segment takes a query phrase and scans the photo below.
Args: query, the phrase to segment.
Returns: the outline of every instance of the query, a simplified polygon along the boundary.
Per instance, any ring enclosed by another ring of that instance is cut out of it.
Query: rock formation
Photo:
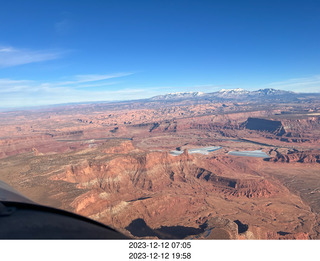
[[[94,104],[70,105],[39,110],[0,112],[0,178],[35,201],[81,214],[114,227],[132,237],[140,237],[136,231],[144,228],[146,232],[141,237],[164,238],[183,238],[191,236],[195,238],[282,239],[320,238],[320,209],[318,184],[320,131],[319,98],[285,93],[270,89],[253,92],[237,90],[205,95],[176,95],[149,100]],[[229,151],[254,151],[255,149],[270,154],[270,159],[254,158],[229,155]],[[196,153],[189,156],[188,149],[200,148],[210,146],[222,147],[206,155]],[[180,156],[173,156],[169,152],[178,148],[185,151]],[[299,101],[298,96],[305,102]]]

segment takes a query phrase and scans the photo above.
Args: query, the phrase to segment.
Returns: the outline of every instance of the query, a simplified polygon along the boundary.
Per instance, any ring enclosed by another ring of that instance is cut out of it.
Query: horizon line
[[[211,92],[192,91],[168,93],[156,95],[144,98],[123,99],[107,100],[87,100],[71,102],[54,103],[50,103],[41,105],[33,105],[29,106],[29,105],[20,106],[4,107],[0,107],[0,112],[9,112],[29,110],[45,108],[65,106],[74,105],[88,105],[93,104],[112,103],[131,102],[138,101],[147,100],[151,99],[155,97],[159,97],[168,95],[183,94],[189,94],[200,93],[200,96],[217,93],[224,91],[241,90],[246,91],[250,93],[262,90],[270,90],[281,91],[289,93],[298,94],[309,94],[309,95],[313,94],[320,95],[320,92],[305,92],[289,91],[280,89],[268,88],[262,88],[254,90],[248,90],[241,88],[234,88],[226,89],[224,88],[217,91]]]

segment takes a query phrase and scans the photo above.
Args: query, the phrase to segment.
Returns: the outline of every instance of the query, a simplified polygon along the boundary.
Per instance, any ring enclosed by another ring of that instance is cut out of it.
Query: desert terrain
[[[0,179],[36,203],[66,210],[91,218],[114,228],[132,238],[256,239],[320,239],[320,94],[298,94],[270,89],[252,92],[237,90],[227,90],[209,94],[195,93],[173,94],[125,102],[74,104],[0,112]]]

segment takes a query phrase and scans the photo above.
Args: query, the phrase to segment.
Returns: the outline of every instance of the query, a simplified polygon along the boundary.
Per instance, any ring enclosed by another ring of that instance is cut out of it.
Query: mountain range
[[[223,101],[224,100],[239,100],[258,101],[265,100],[270,101],[274,100],[287,102],[290,101],[296,101],[300,99],[316,99],[320,98],[320,93],[297,93],[290,91],[278,90],[270,88],[256,90],[254,91],[250,91],[239,88],[235,89],[223,89],[219,91],[215,92],[208,93],[198,92],[184,92],[170,93],[165,95],[161,95],[155,96],[147,100],[155,101],[159,101],[163,100],[168,101],[172,100],[195,99],[200,100],[204,99],[217,100]]]

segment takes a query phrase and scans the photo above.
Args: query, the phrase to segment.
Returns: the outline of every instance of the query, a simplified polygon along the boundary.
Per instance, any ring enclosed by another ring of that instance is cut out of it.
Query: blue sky
[[[303,92],[320,92],[320,1],[303,0],[299,1],[291,0],[219,0],[153,0],[127,0],[106,1],[82,0],[48,1],[0,0],[0,107],[13,107],[87,101],[120,100],[143,98],[165,93],[191,91],[213,92],[222,89],[241,88],[252,90],[263,88],[273,88]]]

